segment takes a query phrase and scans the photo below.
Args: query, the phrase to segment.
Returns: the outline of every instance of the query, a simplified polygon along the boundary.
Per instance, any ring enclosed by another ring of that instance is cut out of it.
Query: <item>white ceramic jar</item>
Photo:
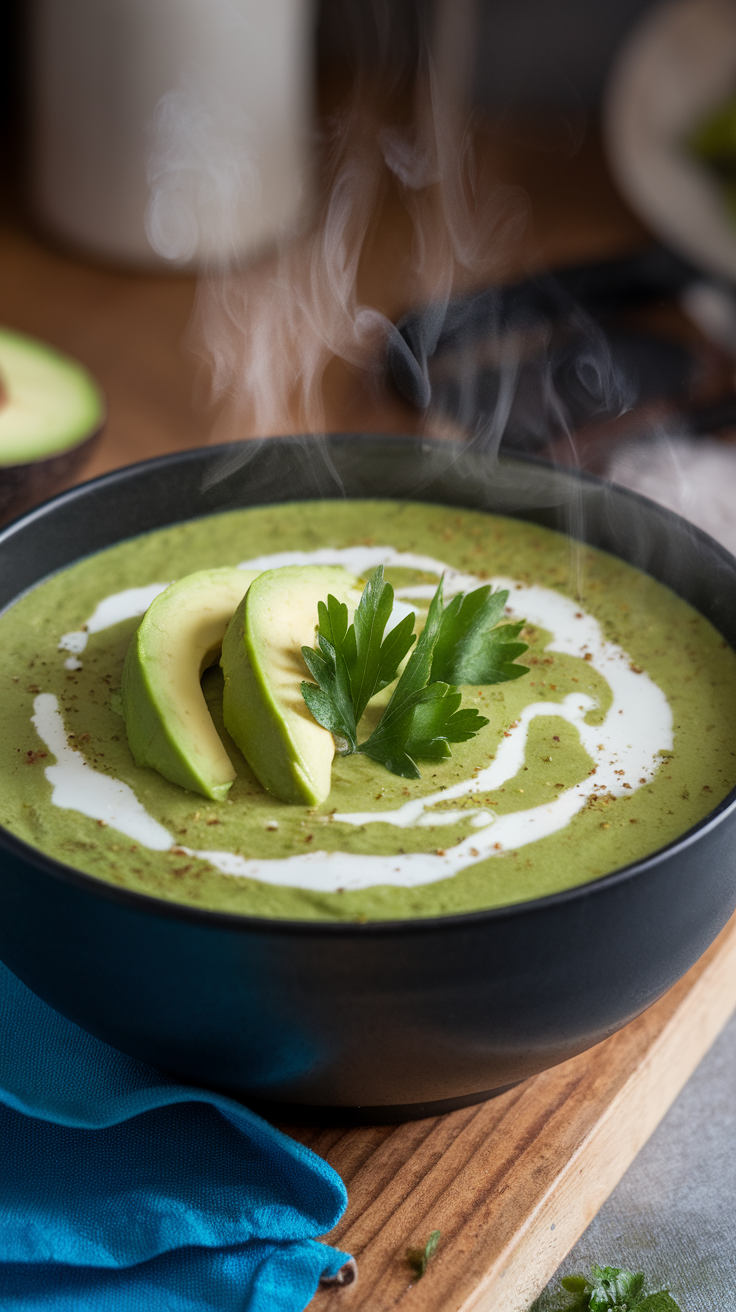
[[[52,234],[92,255],[137,266],[156,267],[168,262],[189,267],[225,264],[263,246],[296,221],[309,193],[313,62],[312,0],[32,0],[31,81],[32,111],[31,202],[37,218]]]

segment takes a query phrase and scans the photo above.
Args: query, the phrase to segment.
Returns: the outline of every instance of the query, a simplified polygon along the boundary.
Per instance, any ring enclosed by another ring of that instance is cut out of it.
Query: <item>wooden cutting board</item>
[[[344,1218],[328,1238],[357,1257],[359,1280],[348,1288],[320,1290],[309,1312],[485,1312],[525,1312],[609,1195],[727,1021],[736,1005],[736,916],[710,949],[680,982],[642,1016],[592,1050],[484,1104],[426,1120],[385,1127],[284,1129],[329,1160],[346,1182],[350,1202]],[[441,1231],[440,1245],[422,1280],[416,1280],[406,1259],[406,1248],[422,1246],[435,1228]]]

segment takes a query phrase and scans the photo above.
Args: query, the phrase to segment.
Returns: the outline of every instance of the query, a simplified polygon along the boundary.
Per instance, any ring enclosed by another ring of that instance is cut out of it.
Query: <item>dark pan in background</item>
[[[653,245],[619,258],[565,267],[504,286],[489,288],[411,310],[396,326],[389,339],[386,358],[387,374],[404,399],[427,415],[427,428],[470,440],[489,451],[530,452],[557,462],[604,472],[608,450],[622,440],[644,440],[653,430],[699,434],[736,428],[736,396],[732,355],[721,344],[708,343],[688,320],[694,287],[716,301],[715,312],[733,319],[736,352],[736,302],[729,287],[707,281],[701,271],[665,246]]]

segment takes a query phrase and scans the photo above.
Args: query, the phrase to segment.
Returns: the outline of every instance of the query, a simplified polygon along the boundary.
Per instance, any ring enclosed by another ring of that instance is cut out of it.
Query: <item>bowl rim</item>
[[[367,921],[278,918],[209,909],[144,893],[109,883],[67,864],[24,841],[0,823],[0,848],[64,883],[151,916],[197,924],[213,930],[292,936],[329,934],[350,937],[373,937],[406,933],[417,934],[478,927],[487,923],[540,913],[575,900],[604,894],[618,885],[649,872],[674,855],[684,851],[725,822],[736,810],[736,784],[714,808],[671,842],[636,861],[578,885],[539,897],[495,907],[450,914]],[[0,529],[0,551],[7,540],[60,505],[72,503],[100,486],[109,486],[146,470],[197,461],[205,453],[214,456],[231,452],[235,443],[225,443],[169,453],[117,468],[56,494]],[[720,542],[682,517],[637,492],[580,469],[563,467],[560,471],[598,488],[615,487],[616,493],[650,507],[660,516],[686,525],[689,533],[733,566],[735,558]],[[410,435],[358,432],[327,434],[328,439],[384,440],[411,445],[431,443],[436,448],[468,450],[468,444]],[[551,469],[555,467],[535,455],[504,452],[499,459]],[[0,611],[0,617],[22,597],[70,566],[66,565],[35,581]],[[288,434],[259,440],[304,442],[311,434]],[[173,521],[161,528],[228,511],[223,508]],[[149,529],[119,541],[127,541],[159,529]],[[243,447],[254,439],[242,439]]]

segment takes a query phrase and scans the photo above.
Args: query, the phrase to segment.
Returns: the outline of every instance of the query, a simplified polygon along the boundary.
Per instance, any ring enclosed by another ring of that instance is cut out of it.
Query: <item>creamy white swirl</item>
[[[227,851],[183,849],[226,874],[320,892],[364,889],[378,884],[408,887],[438,882],[482,861],[561,831],[595,793],[629,795],[654,777],[662,753],[673,749],[672,712],[664,693],[646,673],[638,670],[622,647],[605,639],[598,622],[571,599],[547,587],[523,585],[508,577],[485,580],[456,570],[438,559],[381,546],[278,553],[241,562],[239,568],[255,570],[290,564],[341,564],[358,575],[380,564],[445,576],[446,596],[487,582],[509,589],[513,612],[553,634],[545,650],[581,657],[600,673],[611,689],[612,702],[602,724],[590,725],[586,718],[597,705],[589,695],[572,693],[559,702],[537,702],[527,705],[501,743],[490,766],[450,787],[387,810],[337,814],[334,821],[352,825],[381,823],[406,828],[469,822],[473,834],[442,852],[388,855],[314,851],[278,858],[249,858]],[[33,725],[58,762],[45,770],[53,788],[52,803],[106,822],[143,845],[158,850],[174,845],[174,838],[146,812],[129,786],[93,770],[68,743],[56,697],[47,694],[35,698]],[[522,768],[530,723],[540,715],[561,717],[575,727],[595,767],[588,777],[542,805],[497,816],[484,808],[447,811],[447,801],[500,788]],[[75,654],[84,650],[80,638],[141,612],[165,585],[157,584],[105,597],[82,629],[62,637],[60,647]],[[397,597],[408,601],[431,597],[434,586],[420,584],[397,590]]]

